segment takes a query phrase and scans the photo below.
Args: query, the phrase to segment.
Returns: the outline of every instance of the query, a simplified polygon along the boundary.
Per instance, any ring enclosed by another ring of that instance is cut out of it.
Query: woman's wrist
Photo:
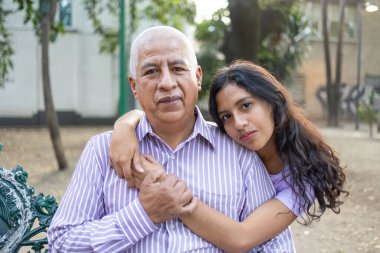
[[[116,128],[126,129],[127,128],[128,130],[132,130],[134,131],[136,127],[136,123],[135,122],[131,122],[130,120],[126,118],[127,119],[119,119],[115,122],[114,126],[114,130]]]
[[[122,129],[125,127],[129,128],[127,129],[132,129],[134,130],[137,126],[143,114],[143,112],[139,110],[133,110],[129,112],[123,115],[123,116],[116,120],[114,127],[118,127],[119,125]]]

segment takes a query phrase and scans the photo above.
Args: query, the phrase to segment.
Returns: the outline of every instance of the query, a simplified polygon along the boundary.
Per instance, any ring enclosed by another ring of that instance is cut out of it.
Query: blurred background
[[[366,85],[368,95],[373,88],[379,90],[380,76],[380,53],[378,49],[380,13],[376,8],[380,1],[369,2],[354,0],[297,0],[230,0],[197,1],[185,0],[124,1],[124,11],[120,12],[120,1],[81,1],[63,0],[55,2],[54,15],[50,22],[48,43],[50,48],[47,54],[43,54],[42,34],[43,7],[49,17],[50,0],[33,1],[29,9],[27,1],[1,1],[1,35],[2,41],[0,67],[0,125],[45,125],[44,79],[48,73],[54,107],[61,125],[107,123],[112,123],[119,113],[136,106],[130,93],[129,85],[125,83],[128,73],[129,44],[141,30],[153,25],[164,24],[175,26],[193,39],[204,74],[204,79],[201,100],[206,98],[211,75],[215,69],[239,58],[252,60],[266,67],[292,91],[294,97],[313,119],[327,119],[329,114],[339,114],[339,120],[354,120],[356,113],[355,98],[364,99],[363,90]],[[331,86],[332,100],[328,103],[327,86]],[[25,3],[19,7],[18,2]]]
[[[11,168],[18,164],[24,165],[30,173],[30,182],[40,191],[62,197],[84,144],[91,135],[111,129],[116,118],[125,112],[137,107],[127,82],[129,49],[131,42],[140,31],[150,26],[162,24],[176,26],[192,39],[204,76],[198,105],[207,114],[208,87],[214,70],[237,59],[249,59],[270,70],[288,89],[307,114],[320,129],[322,134],[341,155],[343,164],[347,164],[348,182],[347,187],[351,193],[338,216],[329,212],[318,222],[309,227],[293,224],[298,252],[380,252],[380,212],[378,187],[380,163],[380,53],[378,49],[380,37],[380,0],[369,1],[351,0],[141,0],[98,1],[88,0],[41,0],[37,1],[9,0],[0,2],[0,143],[4,144],[0,165]]]

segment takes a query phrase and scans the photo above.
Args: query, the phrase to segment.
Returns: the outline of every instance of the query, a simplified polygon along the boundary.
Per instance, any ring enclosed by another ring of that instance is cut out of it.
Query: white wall
[[[60,35],[55,43],[51,43],[50,50],[50,71],[52,88],[55,107],[57,111],[74,111],[84,117],[114,117],[117,112],[119,92],[119,80],[118,57],[98,53],[98,37],[93,35],[91,25],[83,8],[80,1],[73,1],[73,15],[72,19],[73,25],[72,30]],[[6,26],[12,33],[12,45],[16,53],[12,57],[14,68],[10,75],[10,80],[6,83],[4,88],[0,88],[0,117],[31,117],[39,111],[44,111],[44,104],[42,86],[41,59],[40,46],[31,26],[25,26],[22,21],[24,16],[21,12],[8,16]]]

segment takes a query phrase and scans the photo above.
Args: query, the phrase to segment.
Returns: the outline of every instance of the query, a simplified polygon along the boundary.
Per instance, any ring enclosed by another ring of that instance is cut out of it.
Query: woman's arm
[[[199,201],[195,211],[191,214],[187,216],[181,217],[181,219],[187,227],[199,236],[217,246],[228,252],[245,252],[269,240],[288,227],[297,217],[280,201],[276,199],[271,199],[255,210],[245,219],[241,223],[232,219]]]
[[[110,145],[110,161],[118,176],[126,179],[130,188],[135,188],[134,181],[132,177],[132,166],[139,172],[144,172],[140,160],[140,154],[138,145],[138,141],[135,133],[135,129],[141,118],[144,112],[137,110],[133,110],[128,112],[119,118],[115,123]]]
[[[296,219],[296,215],[291,211],[278,199],[271,199],[255,210],[245,219],[241,222],[236,221],[210,207],[198,200],[196,209],[192,214],[180,217],[184,224],[199,236],[224,250],[228,252],[245,252],[269,240],[285,229]],[[150,155],[144,155],[140,158],[145,171],[144,173],[132,171],[138,188],[147,173],[152,170],[163,170],[162,166]],[[165,171],[159,180],[166,178]]]

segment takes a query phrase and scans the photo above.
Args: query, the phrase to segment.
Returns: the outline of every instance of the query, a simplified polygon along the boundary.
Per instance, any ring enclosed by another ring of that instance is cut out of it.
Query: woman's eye
[[[243,103],[241,107],[243,108],[241,109],[249,109],[252,105],[252,103]]]
[[[229,114],[224,114],[226,115],[222,115],[220,118],[222,122],[223,120],[223,122],[227,120],[231,117]]]

